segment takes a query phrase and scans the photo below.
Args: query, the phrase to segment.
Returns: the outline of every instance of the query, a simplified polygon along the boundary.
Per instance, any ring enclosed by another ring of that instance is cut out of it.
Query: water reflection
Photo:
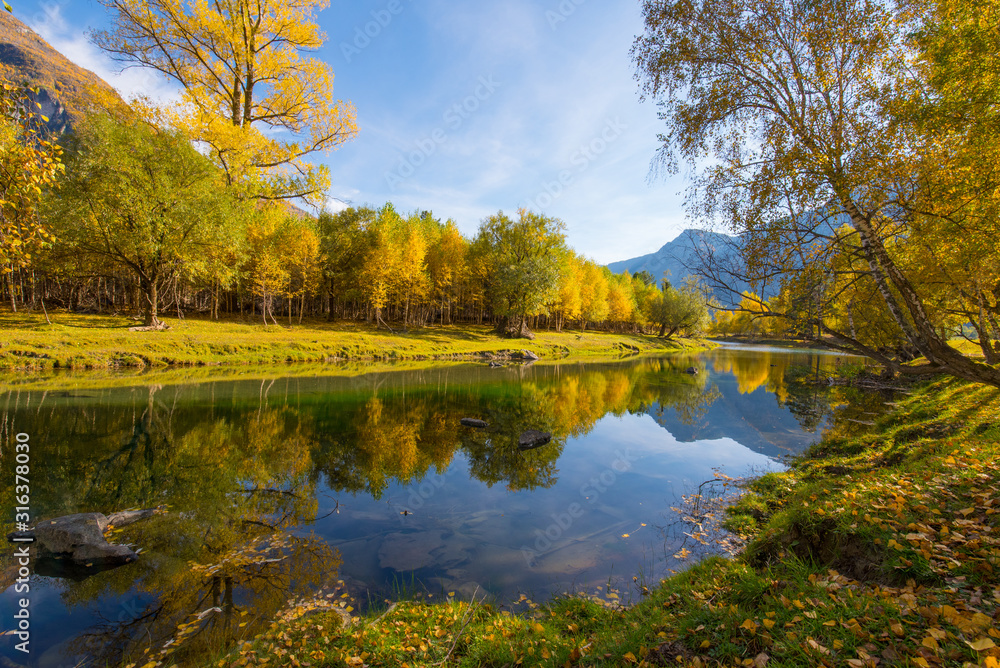
[[[722,349],[704,355],[592,365],[571,364],[495,370],[476,365],[345,377],[301,377],[98,389],[76,392],[13,392],[1,397],[0,443],[19,431],[32,435],[33,511],[37,517],[169,505],[170,513],[125,528],[111,540],[144,548],[139,562],[80,581],[34,577],[39,623],[35,657],[89,657],[94,664],[128,663],[171,642],[177,662],[256,631],[290,598],[344,580],[378,598],[407,578],[423,587],[463,592],[475,588],[504,596],[520,588],[542,594],[606,579],[612,567],[632,572],[646,561],[650,576],[676,564],[674,537],[663,516],[678,496],[711,475],[713,466],[757,467],[808,444],[846,396],[814,381],[840,358],[782,351]],[[536,450],[519,451],[518,436],[529,428],[553,433],[552,442]],[[10,552],[4,555],[4,603],[13,600]],[[463,416],[484,419],[491,427],[480,431],[458,425]],[[4,508],[13,507],[13,490],[5,485],[0,493]],[[0,655],[23,660],[8,643],[0,644]]]

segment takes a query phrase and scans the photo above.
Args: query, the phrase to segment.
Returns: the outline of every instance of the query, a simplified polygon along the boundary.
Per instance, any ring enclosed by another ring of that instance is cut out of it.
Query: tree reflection
[[[194,399],[177,386],[134,388],[123,401],[121,389],[113,398],[45,405],[9,412],[5,423],[38,436],[35,474],[46,483],[34,500],[42,516],[169,505],[169,513],[125,527],[110,540],[143,548],[139,562],[63,586],[63,598],[70,608],[115,598],[128,604],[74,641],[74,650],[108,664],[161,660],[184,664],[196,656],[257,632],[291,598],[315,591],[335,578],[340,558],[322,542],[299,534],[317,516],[319,484],[337,491],[381,497],[391,485],[419,482],[433,470],[442,474],[460,453],[467,461],[472,478],[516,491],[550,487],[558,480],[558,461],[568,439],[588,433],[605,414],[647,413],[652,407],[672,407],[687,419],[696,419],[718,395],[703,373],[692,377],[682,371],[695,360],[677,358],[605,365],[537,367],[500,376],[501,382],[381,386],[323,395],[307,401],[288,391],[270,397],[264,385],[254,399],[215,400]],[[521,452],[517,440],[528,428],[553,433],[550,444]],[[490,424],[484,431],[460,427],[461,417],[479,417]]]

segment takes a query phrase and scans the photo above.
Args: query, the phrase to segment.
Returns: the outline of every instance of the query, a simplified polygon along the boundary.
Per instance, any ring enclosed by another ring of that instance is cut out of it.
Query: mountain
[[[103,98],[119,102],[120,98],[112,87],[95,74],[74,64],[11,14],[0,10],[0,76],[17,83],[26,82],[40,89],[35,101],[42,105],[41,113],[49,118],[48,126],[53,132],[61,133],[69,129],[95,101]]]
[[[630,259],[611,263],[607,265],[611,272],[617,274],[626,271],[633,275],[641,271],[649,271],[659,283],[667,273],[668,280],[675,286],[681,285],[687,277],[693,274],[698,276],[698,268],[702,263],[701,259],[708,251],[725,264],[727,260],[734,260],[737,256],[738,240],[734,237],[719,233],[704,230],[688,229],[653,253]],[[714,290],[716,297],[723,303],[732,303],[732,295],[720,290]],[[749,285],[741,281],[735,281],[733,286],[739,292],[749,289]]]

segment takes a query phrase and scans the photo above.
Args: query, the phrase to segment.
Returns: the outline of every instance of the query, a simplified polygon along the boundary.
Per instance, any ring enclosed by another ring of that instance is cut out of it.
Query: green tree
[[[665,281],[663,291],[651,301],[651,320],[660,326],[659,336],[669,338],[680,330],[696,330],[705,325],[708,319],[707,298],[704,287],[692,276],[679,290]]]
[[[487,299],[495,315],[499,316],[497,331],[503,335],[517,337],[533,337],[526,324],[527,316],[537,314],[544,310],[545,305],[554,301],[554,294],[558,287],[560,257],[565,248],[564,223],[560,220],[532,212],[521,208],[515,221],[501,211],[482,221],[474,243],[475,251],[482,257],[487,281]]]
[[[166,280],[210,250],[227,243],[235,235],[234,226],[242,217],[218,170],[178,132],[156,128],[139,119],[124,120],[98,113],[85,119],[76,130],[68,155],[66,175],[59,196],[47,199],[47,217],[60,238],[62,252],[83,255],[127,269],[137,278],[145,297],[144,321],[147,326],[158,326],[159,289]]]
[[[326,292],[328,296],[329,319],[333,320],[338,312],[337,305],[341,305],[341,314],[352,294],[360,294],[362,267],[368,250],[366,230],[377,215],[377,211],[370,207],[352,207],[336,213],[322,211],[317,222],[321,252],[323,259],[322,269]]]

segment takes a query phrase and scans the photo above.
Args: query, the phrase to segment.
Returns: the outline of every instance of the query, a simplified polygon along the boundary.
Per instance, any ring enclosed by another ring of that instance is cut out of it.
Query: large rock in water
[[[542,432],[535,430],[527,430],[520,435],[519,440],[519,449],[524,450],[536,448],[549,443],[551,439],[551,433]]]
[[[103,533],[108,525],[108,518],[100,513],[81,513],[61,517],[39,523],[32,531],[18,532],[8,535],[8,539],[33,537],[37,556],[41,558],[52,558],[69,560],[84,566],[111,567],[132,563],[138,559],[138,554],[126,546],[110,544],[106,540]]]

